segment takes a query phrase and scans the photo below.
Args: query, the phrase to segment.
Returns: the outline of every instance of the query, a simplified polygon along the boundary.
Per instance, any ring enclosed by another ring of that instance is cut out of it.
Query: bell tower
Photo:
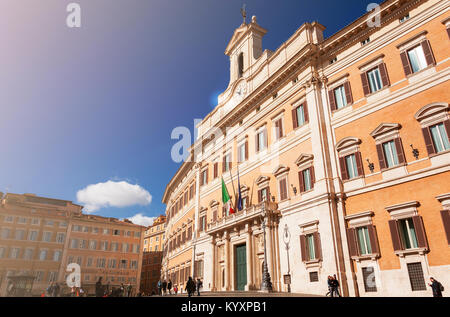
[[[243,22],[235,31],[226,48],[225,53],[230,59],[230,85],[245,75],[250,66],[254,64],[263,53],[262,44],[262,38],[268,31],[258,25],[256,16],[252,17],[251,23],[246,23],[246,12],[243,8],[241,11],[243,18]]]

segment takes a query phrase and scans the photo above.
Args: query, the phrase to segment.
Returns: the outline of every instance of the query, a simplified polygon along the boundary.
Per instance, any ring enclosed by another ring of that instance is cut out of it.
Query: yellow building
[[[347,296],[429,296],[428,277],[432,276],[446,285],[450,285],[450,177],[449,54],[450,2],[445,0],[387,0],[380,4],[379,16],[368,13],[325,40],[323,36],[324,26],[316,22],[304,24],[275,51],[263,50],[262,38],[268,32],[257,23],[256,17],[236,29],[224,52],[230,59],[230,84],[220,96],[216,108],[198,124],[198,138],[192,146],[189,158],[182,165],[167,186],[163,199],[168,219],[162,269],[164,278],[171,277],[175,285],[183,285],[189,275],[202,278],[204,290],[220,291],[260,289],[265,255],[274,290],[324,295],[327,291],[327,276],[336,274],[341,286],[341,293]],[[236,201],[238,171],[244,209],[228,216],[222,202],[221,178],[225,181],[232,200]],[[266,254],[261,220],[266,222]]]
[[[144,236],[143,252],[144,250],[141,277],[141,285],[140,290],[146,294],[157,294],[158,292],[157,284],[161,277],[161,266],[165,236],[166,222],[166,216],[161,215],[155,219],[152,225],[146,228]]]
[[[134,224],[127,220],[83,214],[81,206],[74,204],[70,201],[41,197],[31,194],[22,195],[9,193],[4,196],[0,192],[0,296],[7,296],[11,277],[29,276],[33,281],[31,295],[38,295],[45,291],[52,282],[60,285],[61,295],[70,293],[70,288],[66,285],[67,277],[73,271],[68,269],[68,264],[77,263],[80,267],[80,283],[86,294],[95,294],[95,282],[102,276],[104,286],[109,284],[110,289],[118,287],[123,283],[132,286],[134,292],[139,291],[142,261],[142,245],[145,227]],[[14,294],[18,297],[25,294]]]

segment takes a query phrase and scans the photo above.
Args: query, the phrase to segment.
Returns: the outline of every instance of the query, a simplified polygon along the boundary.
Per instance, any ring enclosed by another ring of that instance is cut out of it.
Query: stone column
[[[252,242],[252,232],[251,228],[249,224],[245,224],[245,230],[247,235],[246,240],[246,249],[247,279],[247,284],[245,288],[246,291],[252,290],[253,286],[253,280],[252,275],[253,277],[252,271],[253,267],[252,260],[253,249]]]
[[[218,260],[217,255],[217,242],[215,237],[214,236],[212,241],[213,253],[212,251],[213,259],[212,276],[211,291],[216,291],[216,282],[217,274],[216,272]]]
[[[196,189],[195,201],[194,210],[195,210],[194,221],[192,231],[193,238],[192,241],[192,258],[191,263],[192,263],[190,275],[194,278],[195,266],[195,256],[196,242],[198,227],[200,207],[200,169],[200,164],[196,164],[195,166],[196,180],[196,185],[195,183]]]
[[[273,247],[272,230],[272,226],[271,221],[269,216],[267,216],[266,223],[266,244],[267,260],[268,270],[270,274],[271,280],[272,284],[273,283],[274,275],[273,254]]]
[[[228,291],[230,290],[230,257],[229,250],[230,246],[229,235],[228,231],[225,231],[224,235],[223,239],[224,238],[225,243],[224,248],[225,274],[225,290]]]

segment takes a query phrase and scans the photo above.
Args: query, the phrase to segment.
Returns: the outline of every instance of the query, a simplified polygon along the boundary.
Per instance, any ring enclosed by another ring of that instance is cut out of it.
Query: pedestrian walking
[[[172,280],[171,282],[170,278],[167,286],[169,295],[171,295],[172,284]]]
[[[59,297],[60,293],[60,287],[59,283],[56,283],[55,288],[54,286],[53,297]]]
[[[161,297],[162,293],[162,283],[160,279],[157,284],[158,291],[158,295],[160,295]]]
[[[174,292],[176,296],[178,291],[178,290],[177,286],[174,286]]]
[[[339,293],[339,286],[340,286],[339,282],[336,277],[336,275],[335,273],[332,279],[332,291],[331,296],[334,297],[341,297]]]
[[[197,296],[200,296],[200,289],[202,286],[202,282],[199,277],[198,279],[197,277],[196,288],[197,292]]]
[[[132,291],[132,286],[130,283],[127,288],[127,297],[131,297]]]
[[[327,291],[326,296],[332,296],[332,294],[333,280],[332,276],[329,275],[327,278],[328,293]]]
[[[432,277],[430,277],[430,279],[431,283],[427,284],[432,288],[433,297],[442,297],[442,291],[444,291],[444,288],[440,282],[436,280]]]
[[[95,291],[96,297],[101,297],[105,294],[104,293],[102,282],[102,277],[99,277],[99,278],[95,285]]]
[[[162,284],[163,291],[163,295],[166,294],[167,286],[167,282],[165,279]]]
[[[188,294],[188,298],[189,296],[190,298],[195,291],[195,284],[192,278],[193,277],[189,277],[187,282],[185,288]]]

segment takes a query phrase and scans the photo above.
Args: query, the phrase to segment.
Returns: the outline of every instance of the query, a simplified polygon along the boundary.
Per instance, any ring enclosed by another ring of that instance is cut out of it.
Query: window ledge
[[[365,176],[363,175],[361,175],[350,179],[344,180],[343,183],[346,183],[354,181],[359,179],[363,179]]]
[[[321,265],[322,260],[320,259],[316,259],[312,260],[309,260],[304,262],[304,263],[306,266],[306,268],[320,267]]]
[[[434,157],[441,155],[445,155],[444,154],[450,153],[450,150],[446,150],[436,153],[434,153],[428,156],[431,158]]]
[[[370,260],[374,261],[381,256],[380,255],[379,253],[375,253],[373,254],[368,254],[357,256],[352,256],[351,258],[356,261],[359,262],[361,262],[363,260]]]
[[[406,257],[404,256],[409,255],[416,254],[423,255],[429,250],[426,248],[411,248],[413,249],[399,250],[395,251],[394,253],[400,257]]]
[[[423,79],[429,75],[433,74],[436,72],[435,67],[435,65],[430,65],[416,72],[411,74],[406,77],[410,83],[412,83],[423,80]]]

